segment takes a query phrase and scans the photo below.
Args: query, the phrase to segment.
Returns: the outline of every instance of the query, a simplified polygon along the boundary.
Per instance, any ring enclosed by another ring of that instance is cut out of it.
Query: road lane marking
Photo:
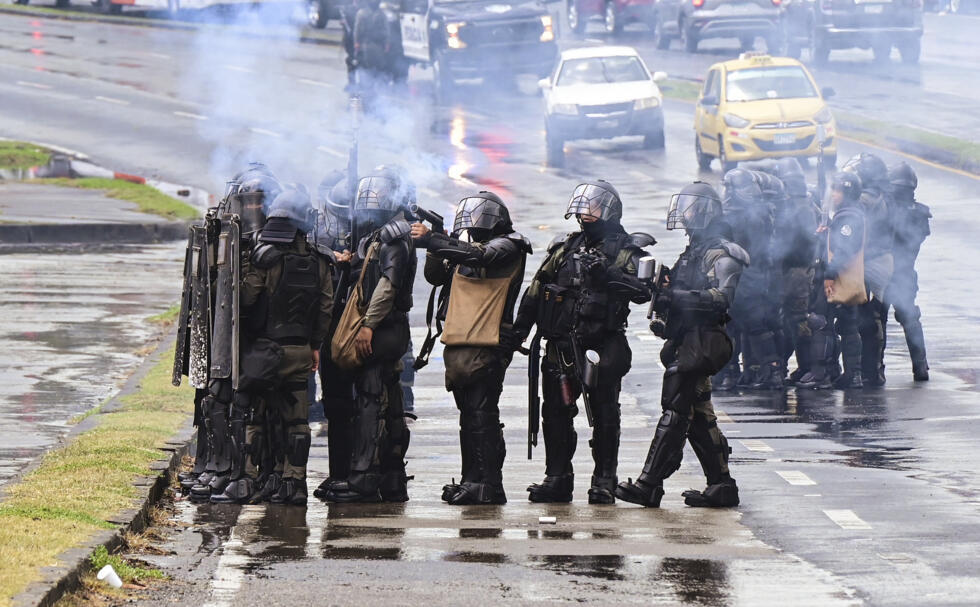
[[[279,133],[274,131],[256,127],[250,127],[249,130],[254,133],[268,136],[277,138],[281,138],[283,136]]]
[[[210,584],[211,593],[210,598],[202,607],[226,607],[232,604],[245,576],[245,567],[248,563],[250,556],[244,540],[246,533],[242,526],[250,526],[260,520],[265,510],[265,506],[244,506],[234,526],[231,530],[228,539],[222,544],[222,552]]]
[[[208,120],[207,116],[203,116],[203,115],[186,112],[180,111],[175,111],[172,113],[176,116],[198,120]]]
[[[334,86],[333,84],[326,82],[309,79],[303,78],[299,78],[298,82],[309,85],[322,87],[329,88],[333,88]]]
[[[733,419],[723,410],[716,409],[715,414],[718,422],[725,423],[735,423]]]
[[[168,60],[172,58],[171,55],[169,55],[164,53],[154,52],[148,52],[147,55],[157,58],[161,59]]]
[[[804,473],[800,471],[777,471],[775,472],[788,483],[792,485],[803,486],[816,485],[817,483],[810,478]]]
[[[945,166],[928,160],[921,157],[894,149],[883,147],[875,144],[845,136],[838,133],[838,138],[859,145],[875,148],[882,151],[904,157],[926,165],[936,169],[950,172],[975,180],[980,180],[980,176],[954,167]]]
[[[843,529],[848,530],[868,530],[872,528],[870,524],[859,518],[852,510],[845,509],[839,510],[824,510],[823,512],[835,523]]]
[[[804,494],[804,497],[822,497],[822,494],[817,493],[814,493],[810,494]]]
[[[318,146],[317,150],[339,158],[347,158],[347,155],[335,150],[325,146]]]
[[[758,439],[745,439],[739,441],[747,450],[758,452],[774,452],[773,448],[771,447],[763,441]]]
[[[636,170],[630,170],[629,173],[633,176],[641,180],[649,180],[653,178],[644,173],[640,171]]]
[[[248,67],[233,65],[223,65],[224,69],[245,73],[253,73],[256,71]]]
[[[118,105],[130,105],[129,101],[109,97],[101,96],[95,96],[94,98],[101,101]]]
[[[54,87],[47,85],[33,82],[23,81],[17,81],[16,84],[23,86],[28,87],[45,90],[48,90]]]

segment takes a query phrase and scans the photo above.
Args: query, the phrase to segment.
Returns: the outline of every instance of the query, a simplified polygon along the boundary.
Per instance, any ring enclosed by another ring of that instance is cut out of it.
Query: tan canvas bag
[[[362,327],[369,302],[364,301],[363,288],[363,281],[369,265],[379,245],[375,243],[370,246],[364,261],[359,279],[347,303],[331,340],[331,358],[338,367],[345,370],[352,370],[358,368],[364,364],[364,358],[359,355],[354,345],[355,338]]]
[[[514,269],[508,276],[497,278],[474,278],[461,275],[457,269],[452,281],[446,317],[441,338],[442,343],[448,346],[499,346],[499,330],[511,282],[516,274],[520,271],[521,264],[517,263]]]
[[[868,301],[867,289],[865,284],[864,247],[862,247],[852,262],[840,272],[834,281],[834,294],[828,298],[828,303],[850,306],[862,305]],[[829,234],[828,236],[828,259],[832,260],[833,256],[829,249]]]

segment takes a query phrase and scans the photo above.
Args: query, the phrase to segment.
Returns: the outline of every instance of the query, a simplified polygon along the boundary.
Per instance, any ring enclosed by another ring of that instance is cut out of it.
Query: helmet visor
[[[705,229],[714,217],[713,205],[719,204],[717,199],[703,195],[679,193],[672,196],[666,223],[666,230],[672,230],[680,228],[691,230]]]
[[[589,184],[580,184],[573,192],[565,216],[565,220],[574,215],[580,218],[591,218],[595,220],[608,220],[614,213],[614,209],[617,198],[612,192],[600,186]]]
[[[358,185],[355,207],[360,210],[395,210],[399,191],[399,184],[395,179],[384,176],[369,176],[361,179]]]
[[[463,230],[474,228],[488,230],[493,230],[502,221],[506,221],[503,210],[498,202],[479,196],[463,198],[458,205],[454,223],[453,231],[459,233]]]

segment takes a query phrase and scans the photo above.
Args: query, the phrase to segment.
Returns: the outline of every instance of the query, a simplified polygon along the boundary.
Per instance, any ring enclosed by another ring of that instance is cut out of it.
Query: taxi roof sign
[[[752,63],[757,64],[771,63],[772,58],[768,53],[760,51],[748,51],[740,54],[738,59],[744,60],[748,60]]]

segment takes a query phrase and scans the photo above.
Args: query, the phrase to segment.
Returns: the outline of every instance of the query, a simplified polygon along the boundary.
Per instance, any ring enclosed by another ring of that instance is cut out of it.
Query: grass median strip
[[[50,151],[34,144],[18,141],[0,140],[0,169],[11,170],[26,169],[47,164],[50,158]]]
[[[41,567],[55,565],[59,554],[83,542],[99,530],[114,528],[107,520],[117,513],[132,506],[138,494],[133,482],[139,477],[150,474],[150,464],[163,456],[159,446],[176,433],[192,409],[192,389],[188,387],[177,389],[170,385],[172,355],[161,357],[142,381],[137,391],[121,398],[121,408],[99,415],[98,426],[77,436],[71,443],[47,453],[38,468],[19,483],[7,489],[5,502],[0,503],[0,605],[5,606],[32,581],[39,578]]]
[[[150,186],[117,179],[97,178],[82,178],[78,179],[58,178],[34,180],[30,183],[38,183],[68,187],[103,190],[108,197],[129,201],[137,204],[141,212],[157,215],[168,219],[179,220],[192,220],[200,217],[201,212],[188,204],[175,199],[161,192]]]

